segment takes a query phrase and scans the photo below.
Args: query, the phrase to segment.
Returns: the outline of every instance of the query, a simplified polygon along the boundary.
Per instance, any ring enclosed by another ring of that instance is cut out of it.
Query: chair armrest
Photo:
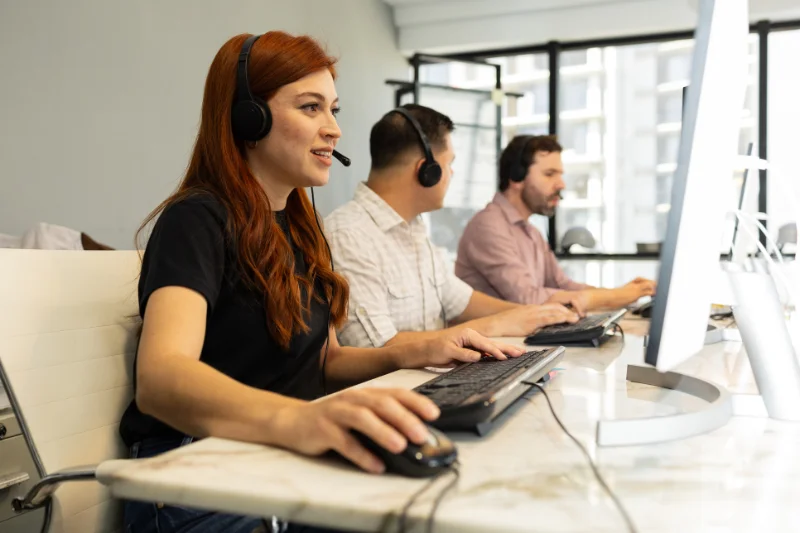
[[[18,512],[25,510],[32,510],[42,507],[51,497],[54,492],[63,482],[96,480],[96,471],[93,469],[89,470],[72,470],[59,472],[45,476],[31,488],[23,498],[15,498],[12,502],[13,509]]]

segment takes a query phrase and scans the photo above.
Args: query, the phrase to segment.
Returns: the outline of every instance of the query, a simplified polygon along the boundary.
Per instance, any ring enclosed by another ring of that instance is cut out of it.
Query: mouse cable
[[[557,414],[546,391],[539,383],[525,381],[524,384],[535,386],[543,393],[554,419],[563,431],[579,448],[587,460],[598,482],[612,500],[626,523],[628,530],[632,533],[636,533],[637,531],[633,522],[620,500],[607,484],[601,475],[595,463],[582,443],[574,436],[569,432]]]
[[[611,325],[613,325],[613,332],[619,332],[620,335],[623,342],[624,342],[625,338],[625,334],[623,329],[619,323],[615,322]]]
[[[424,493],[439,479],[450,473],[454,474],[453,479],[440,491],[435,500],[427,520],[426,532],[431,533],[433,528],[433,523],[436,511],[444,497],[455,485],[459,478],[459,463],[456,461],[451,467],[441,471],[428,480],[423,486],[411,496],[402,509],[399,520],[399,533],[406,533],[408,530],[407,522],[408,520],[408,513],[413,505],[416,503],[420,496]]]
[[[459,480],[460,474],[458,467],[458,463],[456,463],[449,469],[454,475],[452,479],[440,492],[437,496],[428,517],[426,525],[426,533],[433,533],[434,518],[437,510],[445,496],[453,489]]]

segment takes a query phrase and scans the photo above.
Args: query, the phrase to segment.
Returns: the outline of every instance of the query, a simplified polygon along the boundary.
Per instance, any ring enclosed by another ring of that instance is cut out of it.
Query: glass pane
[[[693,46],[692,39],[672,42],[597,48],[562,53],[560,57],[559,140],[564,148],[563,154],[566,190],[556,216],[558,239],[571,227],[582,226],[590,230],[598,243],[598,251],[609,253],[636,253],[636,243],[659,242],[664,238],[671,197],[672,177],[676,167],[681,128],[684,87],[688,84]],[[756,141],[757,77],[752,75],[742,116],[739,150],[746,153],[748,143]],[[742,180],[742,172],[737,172],[726,195],[735,209]],[[751,72],[757,72],[757,39],[752,35],[750,51]]]
[[[800,122],[800,71],[798,67],[797,52],[800,48],[800,30],[772,32],[769,37],[768,80],[768,136],[769,140],[768,155],[770,167],[768,174],[768,206],[770,234],[776,239],[785,240],[778,230],[787,224],[794,222],[800,211],[797,206],[800,187],[797,180],[800,173],[800,152],[797,147],[797,129]],[[786,251],[794,251],[797,247],[789,245]]]
[[[520,93],[523,97],[508,97],[504,105],[503,114],[503,146],[514,136],[522,134],[547,134],[549,127],[549,75],[548,58],[546,54],[527,54],[515,56],[490,58],[489,62],[501,65],[502,85],[505,91]],[[513,69],[509,68],[513,64]]]
[[[490,202],[497,189],[497,149],[496,108],[487,94],[481,94],[423,87],[420,91],[420,104],[431,107],[450,116],[457,125],[452,138],[456,154],[453,167],[454,173],[445,201],[444,208],[427,215],[432,239],[436,245],[445,247],[454,257],[464,227],[474,214]],[[502,145],[515,134],[547,134],[549,121],[548,62],[547,54],[533,54],[489,59],[490,63],[501,65],[503,90],[524,94],[522,97],[507,97],[502,106]],[[421,81],[459,88],[489,90],[495,87],[495,67],[455,63],[422,66],[420,72]]]
[[[635,260],[631,261],[615,260],[604,261],[588,260],[566,259],[560,261],[560,265],[568,276],[576,281],[599,287],[611,288],[620,286],[637,277],[642,277],[650,279],[657,279],[659,262],[655,260]]]
[[[434,109],[449,116],[458,129],[461,125],[479,125],[495,129],[496,125],[496,107],[491,100],[489,93],[458,92],[446,89],[420,87],[420,104]]]
[[[450,62],[446,63],[425,64],[420,66],[420,82],[459,88],[478,89],[490,89],[495,87],[496,81],[496,67],[467,63]],[[409,79],[413,79],[413,73]]]

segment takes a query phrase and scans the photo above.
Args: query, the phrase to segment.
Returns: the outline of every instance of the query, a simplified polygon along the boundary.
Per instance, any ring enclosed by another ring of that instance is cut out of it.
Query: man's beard
[[[540,201],[535,192],[523,191],[522,199],[530,211],[534,214],[550,217],[554,216],[557,206],[552,206],[548,204],[553,200],[562,198],[561,192],[549,196]]]

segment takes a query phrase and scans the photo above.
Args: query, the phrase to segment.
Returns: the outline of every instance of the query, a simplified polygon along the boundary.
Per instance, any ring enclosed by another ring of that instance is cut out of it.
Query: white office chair
[[[22,510],[44,505],[51,505],[49,532],[63,533],[108,533],[122,530],[121,504],[110,497],[108,489],[95,482],[93,466],[78,473],[62,476],[57,473],[84,465],[97,465],[104,460],[128,457],[118,433],[119,420],[132,396],[132,364],[139,327],[137,289],[140,261],[137,251],[105,251],[101,252],[24,250],[0,250],[0,365],[16,415],[23,427],[43,478],[25,499],[15,501],[15,508]],[[82,483],[66,483],[53,493],[59,481],[83,478]]]

